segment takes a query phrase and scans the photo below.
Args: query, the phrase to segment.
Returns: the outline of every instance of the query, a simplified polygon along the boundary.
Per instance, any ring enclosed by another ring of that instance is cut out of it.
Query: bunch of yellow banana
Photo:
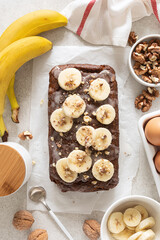
[[[40,10],[33,12],[29,13],[18,19],[9,26],[0,37],[0,135],[3,141],[7,141],[8,133],[3,120],[4,103],[6,94],[7,94],[11,105],[12,111],[12,120],[19,123],[18,118],[19,105],[16,98],[14,90],[15,72],[26,62],[50,50],[52,46],[52,43],[46,39],[41,37],[36,37],[39,33],[67,25],[67,21],[66,17],[55,11],[49,10]]]

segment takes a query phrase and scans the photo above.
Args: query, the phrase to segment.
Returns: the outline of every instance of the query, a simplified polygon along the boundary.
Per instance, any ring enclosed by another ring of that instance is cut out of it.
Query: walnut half
[[[32,231],[28,237],[28,240],[48,240],[48,234],[46,230],[42,229],[37,229],[33,231],[33,233]]]
[[[91,220],[85,220],[85,221],[83,225],[83,230],[87,237],[91,240],[97,240],[100,236],[100,224],[95,220],[89,219]]]
[[[30,229],[33,223],[34,223],[34,219],[31,213],[25,210],[21,210],[21,211],[16,212],[13,219],[13,223],[12,221],[14,227],[18,230],[26,230]]]

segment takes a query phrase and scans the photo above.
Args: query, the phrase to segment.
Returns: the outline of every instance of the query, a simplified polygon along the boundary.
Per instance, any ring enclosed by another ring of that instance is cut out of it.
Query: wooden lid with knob
[[[0,197],[2,196],[6,196],[16,191],[22,184],[24,180],[25,176],[25,166],[24,161],[21,155],[14,149],[9,146],[5,145],[1,144],[3,145],[0,145]]]

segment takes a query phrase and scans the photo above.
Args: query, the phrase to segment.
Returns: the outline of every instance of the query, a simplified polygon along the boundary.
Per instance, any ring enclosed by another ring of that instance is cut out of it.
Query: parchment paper
[[[130,76],[127,62],[130,48],[108,47],[110,46],[94,47],[60,46],[62,47],[53,47],[52,51],[34,60],[33,68],[32,83],[30,129],[34,137],[32,141],[30,141],[29,150],[32,157],[36,163],[33,167],[33,172],[28,183],[28,190],[34,186],[41,185],[46,189],[48,202],[53,211],[58,212],[79,213],[88,214],[95,210],[105,211],[109,206],[112,203],[122,197],[131,194],[132,186],[132,181],[137,172],[139,161],[139,144],[140,138],[137,138],[137,121],[136,112],[134,105],[135,94],[139,88],[139,84],[134,81]],[[119,95],[119,107],[120,129],[120,134],[119,179],[120,177],[119,185],[115,188],[109,191],[94,193],[88,193],[72,192],[62,193],[55,184],[50,181],[49,174],[48,135],[48,94],[49,72],[53,66],[67,63],[78,63],[103,64],[107,64],[114,68],[116,72],[116,78],[118,83]],[[27,208],[30,210],[44,210],[43,206],[34,203],[27,199]]]

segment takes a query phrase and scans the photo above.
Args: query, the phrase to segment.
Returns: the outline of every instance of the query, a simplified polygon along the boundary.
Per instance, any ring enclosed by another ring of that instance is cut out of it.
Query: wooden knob
[[[24,180],[25,176],[25,165],[23,159],[19,153],[14,149],[9,146],[4,145],[0,145],[0,196],[5,196],[10,194],[16,191],[22,184]]]

